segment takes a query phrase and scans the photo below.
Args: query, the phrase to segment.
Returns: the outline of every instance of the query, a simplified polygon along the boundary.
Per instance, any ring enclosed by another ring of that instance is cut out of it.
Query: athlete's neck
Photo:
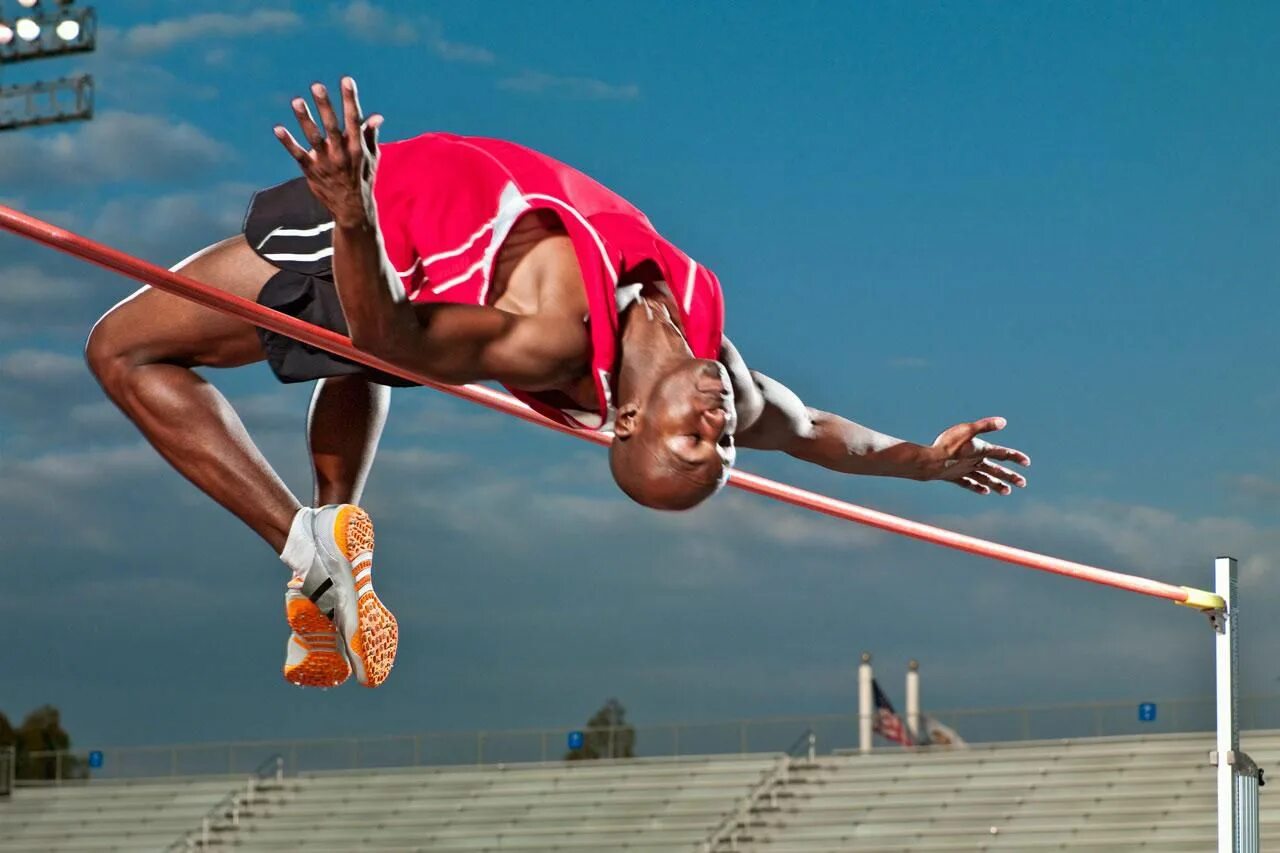
[[[642,398],[658,379],[692,357],[692,353],[679,324],[679,314],[671,295],[656,288],[646,288],[640,298],[634,301],[620,316],[621,332],[621,355],[617,390],[620,400]]]

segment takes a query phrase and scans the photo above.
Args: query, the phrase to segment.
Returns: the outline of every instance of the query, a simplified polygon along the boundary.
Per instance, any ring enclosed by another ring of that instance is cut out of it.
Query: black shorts
[[[246,212],[243,235],[258,254],[279,270],[264,286],[257,300],[260,304],[340,334],[348,335],[348,326],[335,288],[332,264],[332,216],[314,196],[302,177],[256,192]],[[281,382],[292,383],[346,375],[361,375],[375,383],[406,388],[414,383],[377,371],[280,334],[259,328],[258,332],[270,367]]]

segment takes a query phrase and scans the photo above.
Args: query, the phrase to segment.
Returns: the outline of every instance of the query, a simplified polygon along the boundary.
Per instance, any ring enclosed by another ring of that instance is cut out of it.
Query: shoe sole
[[[372,520],[361,508],[349,505],[340,509],[335,520],[334,536],[337,546],[352,565],[352,579],[357,595],[358,628],[346,643],[348,658],[360,684],[367,687],[377,687],[386,680],[393,666],[398,646],[398,624],[391,612],[384,606],[372,588],[371,578],[372,560],[375,541]],[[365,578],[359,576],[367,571]]]
[[[340,685],[351,675],[351,668],[346,656],[339,647],[340,637],[330,620],[324,616],[313,602],[304,597],[288,597],[285,608],[288,623],[294,634],[289,640],[304,650],[305,656],[301,662],[291,665],[286,662],[283,668],[283,675],[286,680],[298,686],[327,688]]]

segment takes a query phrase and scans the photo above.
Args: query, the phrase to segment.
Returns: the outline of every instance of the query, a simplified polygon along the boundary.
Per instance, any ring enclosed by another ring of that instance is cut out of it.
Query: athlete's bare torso
[[[590,311],[577,257],[571,240],[557,216],[550,211],[533,211],[521,217],[512,228],[499,250],[496,258],[489,301],[492,306],[506,312],[527,316],[538,315],[554,323],[567,344],[579,353],[577,368],[559,381],[544,388],[527,390],[548,390],[563,393],[582,409],[592,410],[597,404],[593,381],[589,375],[590,343],[586,319]]]
[[[489,304],[503,311],[526,316],[538,315],[553,321],[580,354],[577,369],[560,381],[535,390],[548,390],[562,392],[581,408],[589,410],[597,405],[595,386],[589,374],[590,342],[586,321],[589,309],[578,260],[571,241],[557,215],[549,211],[541,210],[528,213],[517,221],[499,249],[495,262]],[[752,411],[754,397],[750,376],[736,351],[729,345],[718,357],[728,368],[734,390]],[[680,328],[679,313],[667,292],[654,292],[649,295],[656,302],[668,303],[666,315],[676,327]],[[640,269],[622,280],[649,281],[656,272]],[[747,422],[755,420],[752,412]]]

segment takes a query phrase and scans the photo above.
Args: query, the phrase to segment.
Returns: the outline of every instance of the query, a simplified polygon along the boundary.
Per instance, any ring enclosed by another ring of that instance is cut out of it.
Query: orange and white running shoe
[[[287,643],[286,658],[283,669],[285,679],[299,686],[325,688],[340,685],[351,675],[351,669],[345,653],[341,648],[341,638],[332,621],[321,612],[316,604],[296,589],[288,588],[285,595],[285,613],[292,632]]]
[[[306,575],[295,575],[289,582],[286,597],[286,614],[293,632],[289,642],[284,669],[285,678],[295,684],[326,687],[340,684],[353,670],[360,685],[376,687],[386,679],[394,663],[398,642],[398,625],[393,615],[382,603],[373,588],[371,573],[374,541],[373,523],[363,509],[352,505],[331,505],[310,511],[310,525],[316,554]]]

